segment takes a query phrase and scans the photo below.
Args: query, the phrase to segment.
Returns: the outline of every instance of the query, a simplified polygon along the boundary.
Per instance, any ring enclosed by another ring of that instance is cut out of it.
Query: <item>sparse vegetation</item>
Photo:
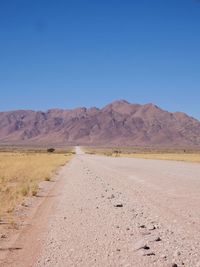
[[[165,160],[182,161],[189,162],[193,162],[200,163],[200,153],[141,153],[137,154],[139,153],[134,153],[132,154],[121,154],[122,157],[130,157],[148,159],[152,159]]]
[[[12,212],[16,206],[18,204],[22,203],[24,198],[28,196],[37,196],[39,189],[39,182],[44,181],[50,181],[57,168],[64,165],[71,157],[71,153],[66,154],[58,153],[49,153],[19,152],[0,152],[0,217]]]
[[[122,157],[137,158],[150,159],[169,160],[178,161],[193,162],[200,163],[200,152],[198,151],[192,151],[184,149],[182,150],[171,150],[173,149],[165,150],[142,149],[138,148],[123,148],[119,149],[113,148],[87,148],[86,150],[88,154],[92,154],[93,155],[95,154],[108,156],[115,157]]]
[[[53,148],[48,148],[47,151],[49,153],[54,153],[55,151],[55,149]]]

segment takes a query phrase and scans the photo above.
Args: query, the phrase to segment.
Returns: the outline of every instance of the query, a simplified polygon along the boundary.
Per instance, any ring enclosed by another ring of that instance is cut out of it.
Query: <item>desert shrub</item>
[[[56,151],[55,150],[54,148],[48,148],[47,151],[48,153],[52,153]]]
[[[117,150],[114,150],[113,153],[115,156],[116,157],[120,155],[121,151]]]

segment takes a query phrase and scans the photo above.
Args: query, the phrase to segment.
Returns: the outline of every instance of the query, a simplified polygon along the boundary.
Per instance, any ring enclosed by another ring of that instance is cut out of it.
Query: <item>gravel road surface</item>
[[[70,266],[91,267],[98,266],[149,267],[153,266],[164,267],[177,266],[200,267],[200,164],[167,161],[104,157],[84,154],[81,149],[76,148],[77,154],[71,162],[60,171],[59,177],[48,194],[43,199],[27,225],[23,230],[15,243],[15,249],[9,252],[5,261],[2,266],[21,267],[66,267]]]

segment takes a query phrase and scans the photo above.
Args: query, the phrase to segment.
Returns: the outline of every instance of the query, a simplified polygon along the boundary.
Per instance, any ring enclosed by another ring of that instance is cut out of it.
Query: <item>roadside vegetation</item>
[[[42,181],[50,181],[58,168],[66,164],[71,158],[73,153],[70,152],[66,153],[61,153],[53,152],[55,153],[39,152],[21,152],[0,152],[0,219],[7,214],[12,213],[15,208],[18,204],[22,203],[25,197],[32,196],[37,196],[39,188],[39,183]]]
[[[120,154],[121,157],[130,157],[147,159],[151,159],[166,160],[180,161],[189,162],[193,162],[200,163],[200,153],[164,153],[142,153],[140,154],[136,153],[134,154]]]
[[[119,157],[138,158],[149,159],[168,160],[179,161],[200,163],[200,151],[182,150],[164,150],[141,149],[135,148],[137,149],[125,148],[87,148],[86,150],[88,154],[95,154],[108,156],[113,157]]]

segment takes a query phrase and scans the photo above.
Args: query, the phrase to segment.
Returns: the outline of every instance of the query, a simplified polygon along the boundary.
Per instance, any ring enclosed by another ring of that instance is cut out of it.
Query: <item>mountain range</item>
[[[153,104],[148,104],[142,105],[129,103],[123,100],[112,103],[101,109],[95,107],[91,108],[79,108],[71,110],[53,109],[44,112],[40,111],[22,110],[4,112],[0,112],[0,144],[13,145],[87,145],[112,146],[152,146],[175,147],[200,147],[200,121],[180,112],[172,113],[164,110]]]

